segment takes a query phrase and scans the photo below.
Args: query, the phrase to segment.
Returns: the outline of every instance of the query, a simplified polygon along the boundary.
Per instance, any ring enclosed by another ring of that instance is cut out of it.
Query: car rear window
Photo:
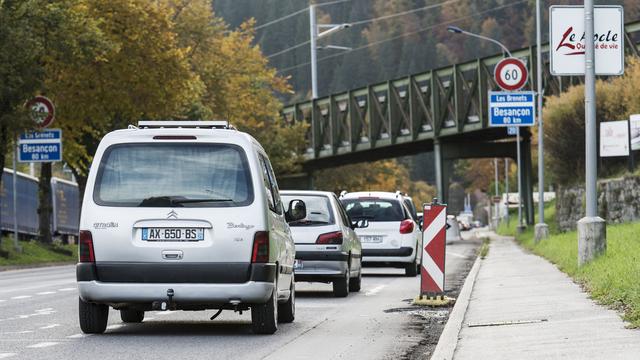
[[[289,223],[289,226],[318,226],[334,224],[335,222],[334,217],[329,198],[325,196],[302,195],[288,194],[281,194],[284,206],[287,207],[290,201],[296,199],[304,201],[306,206],[307,216],[303,219]]]
[[[118,144],[108,148],[102,158],[95,183],[93,195],[96,204],[106,206],[141,207],[224,207],[248,205],[253,202],[253,195],[251,177],[245,152],[238,146],[230,144],[178,144],[174,143],[146,144]]]
[[[390,200],[374,198],[361,198],[357,199],[343,199],[341,200],[350,218],[355,221],[365,219],[372,221],[401,221],[405,219],[404,213],[399,202],[395,200]]]

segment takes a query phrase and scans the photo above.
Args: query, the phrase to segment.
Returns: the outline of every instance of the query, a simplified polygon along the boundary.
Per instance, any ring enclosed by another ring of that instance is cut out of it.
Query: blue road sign
[[[62,160],[62,133],[60,129],[48,129],[38,132],[28,132],[20,135],[19,142],[18,141],[19,155],[18,160],[21,162],[53,162]]]
[[[515,92],[497,92],[489,91],[489,125],[498,127],[513,126],[533,126],[535,123],[535,97],[534,92],[529,91]]]
[[[507,127],[507,134],[510,136],[516,136],[517,134],[517,127],[515,126],[511,126]]]

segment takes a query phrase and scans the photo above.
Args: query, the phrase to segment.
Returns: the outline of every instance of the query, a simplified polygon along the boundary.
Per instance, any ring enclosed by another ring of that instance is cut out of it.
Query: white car
[[[281,191],[282,198],[285,202],[298,199],[302,200],[306,204],[307,216],[303,219],[289,223],[295,244],[296,252],[294,267],[295,280],[300,281],[332,283],[334,295],[338,297],[346,297],[350,291],[355,292],[360,291],[361,285],[361,244],[354,230],[356,226],[349,218],[346,212],[334,193],[318,191]]]
[[[293,322],[295,314],[295,284],[293,278],[294,244],[287,221],[306,217],[304,202],[292,200],[285,211],[268,157],[258,142],[247,134],[237,131],[224,122],[162,122],[152,121],[109,133],[100,142],[90,170],[82,206],[77,277],[79,292],[79,323],[84,333],[101,333],[105,331],[109,307],[119,310],[123,322],[142,322],[146,310],[251,310],[253,331],[257,333],[275,333],[279,322]]]
[[[405,196],[399,193],[383,192],[356,192],[352,193],[343,193],[340,198],[350,218],[355,221],[368,220],[368,227],[355,229],[362,243],[363,253],[363,265],[403,267],[407,276],[415,276],[419,273],[422,256],[422,233],[416,217],[407,206]]]

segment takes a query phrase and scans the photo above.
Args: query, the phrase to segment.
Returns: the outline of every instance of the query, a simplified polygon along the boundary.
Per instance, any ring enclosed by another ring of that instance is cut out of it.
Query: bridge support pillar
[[[520,195],[523,200],[524,210],[524,218],[527,225],[531,226],[535,224],[534,215],[533,192],[533,175],[531,147],[531,134],[528,132],[523,132],[523,137],[521,143],[521,152],[522,160],[521,158],[522,174],[522,189]]]
[[[448,166],[450,162],[446,158],[443,153],[444,146],[439,139],[434,139],[434,156],[435,174],[437,193],[437,197],[440,202],[446,203],[448,199],[448,195],[450,172],[450,166]]]

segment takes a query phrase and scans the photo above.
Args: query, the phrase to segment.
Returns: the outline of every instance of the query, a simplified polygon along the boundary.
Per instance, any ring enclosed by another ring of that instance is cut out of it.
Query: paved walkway
[[[475,283],[454,356],[457,359],[640,359],[640,330],[625,329],[625,324],[617,313],[593,302],[569,277],[543,258],[527,253],[510,238],[493,235],[488,256],[483,260]]]

